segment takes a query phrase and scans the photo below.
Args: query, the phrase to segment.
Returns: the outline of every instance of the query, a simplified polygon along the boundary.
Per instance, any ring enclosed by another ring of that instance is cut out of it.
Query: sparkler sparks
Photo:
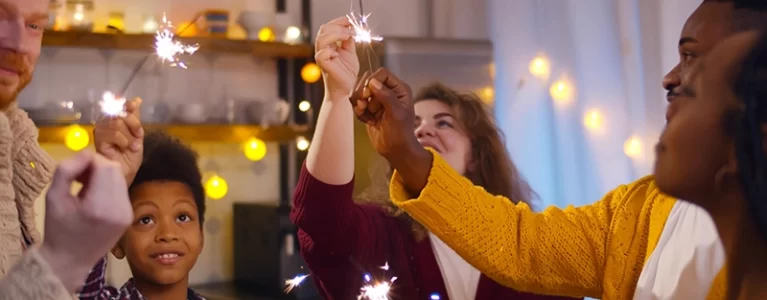
[[[117,97],[111,92],[108,91],[103,94],[102,98],[99,103],[102,113],[108,116],[117,116],[124,117],[126,113],[125,108],[126,99],[122,97]]]
[[[164,62],[169,61],[172,67],[178,66],[187,70],[187,66],[179,56],[183,54],[193,55],[199,48],[199,45],[185,45],[175,39],[175,35],[173,31],[174,27],[164,14],[163,17],[162,24],[158,30],[155,37],[155,48],[157,56]]]
[[[309,277],[309,275],[298,275],[293,278],[285,281],[285,293],[289,293],[295,288],[299,286],[305,279]]]
[[[363,15],[356,16],[353,12],[346,15],[351,24],[355,34],[353,38],[357,43],[365,43],[369,44],[374,41],[378,42],[383,40],[383,38],[379,36],[372,33],[368,26],[367,21],[370,15],[370,13]]]
[[[387,281],[374,282],[370,274],[364,274],[364,280],[368,283],[361,288],[361,293],[358,297],[358,300],[389,300],[389,293],[393,283],[396,281],[397,277],[393,277]],[[379,267],[380,269],[389,271],[389,266],[387,261],[384,266]]]

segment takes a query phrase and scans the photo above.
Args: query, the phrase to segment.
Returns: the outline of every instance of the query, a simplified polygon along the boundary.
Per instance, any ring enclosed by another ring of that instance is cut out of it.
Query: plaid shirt
[[[103,257],[93,268],[86,279],[85,284],[77,295],[79,299],[84,300],[146,300],[133,283],[133,279],[131,279],[118,289],[111,286],[107,286],[105,277],[107,264],[107,258]],[[192,290],[188,288],[187,296],[187,300],[207,300]]]

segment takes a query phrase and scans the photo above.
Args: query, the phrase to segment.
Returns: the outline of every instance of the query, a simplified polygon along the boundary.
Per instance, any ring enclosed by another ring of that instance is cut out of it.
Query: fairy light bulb
[[[552,98],[557,102],[562,104],[566,104],[571,102],[574,95],[574,90],[572,86],[568,80],[564,79],[560,79],[552,84],[549,91]]]
[[[299,103],[298,107],[301,112],[306,112],[311,109],[311,103],[308,101],[304,100]]]
[[[489,86],[482,89],[481,93],[482,97],[482,100],[487,104],[492,104],[494,99],[494,91],[493,87]]]
[[[245,155],[248,160],[253,161],[259,161],[264,158],[267,152],[267,148],[265,142],[257,138],[251,138],[244,144],[243,149]]]
[[[210,198],[214,200],[218,200],[223,198],[228,192],[228,185],[226,181],[221,177],[217,175],[214,175],[206,181],[204,186],[205,188],[206,195]]]
[[[321,71],[317,64],[311,62],[304,65],[301,70],[301,78],[307,83],[314,83],[318,81],[321,77]]]
[[[636,136],[631,136],[624,144],[624,152],[627,157],[634,159],[641,157],[642,154],[643,144],[640,138]]]
[[[89,145],[90,141],[90,137],[87,131],[83,128],[78,125],[71,125],[67,130],[65,140],[65,144],[68,149],[75,151],[79,151],[83,149]]]
[[[305,151],[309,148],[310,144],[310,142],[304,137],[298,137],[296,141],[296,145],[297,149],[301,151]]]
[[[293,26],[289,26],[286,30],[284,38],[285,43],[294,44],[301,41],[300,40],[302,34],[301,30],[297,27]]]
[[[602,128],[604,121],[604,117],[600,111],[595,109],[590,109],[592,110],[587,111],[584,117],[584,126],[589,129],[594,130],[598,130]]]
[[[534,76],[540,79],[548,79],[551,71],[550,61],[543,55],[539,55],[532,59],[529,65],[529,72]]]
[[[264,42],[271,42],[275,41],[276,37],[273,31],[270,27],[265,27],[261,29],[260,29],[258,33],[258,37],[259,41]]]

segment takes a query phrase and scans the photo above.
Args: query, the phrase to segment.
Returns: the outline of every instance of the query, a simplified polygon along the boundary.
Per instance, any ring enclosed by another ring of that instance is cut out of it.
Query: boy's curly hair
[[[180,182],[186,185],[191,191],[198,210],[200,225],[204,223],[205,204],[204,189],[202,183],[202,176],[197,162],[198,154],[192,149],[175,138],[162,131],[149,131],[144,138],[144,143],[143,162],[138,170],[134,180],[129,187],[129,191],[145,182],[154,181],[173,181]]]

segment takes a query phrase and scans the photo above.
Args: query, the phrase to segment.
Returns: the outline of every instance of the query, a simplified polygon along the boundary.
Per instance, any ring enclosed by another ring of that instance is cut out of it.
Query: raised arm
[[[429,151],[432,156],[431,167],[426,169],[426,183],[416,199],[411,199],[413,188],[406,188],[408,180],[403,173],[395,171],[390,188],[392,200],[478,269],[501,284],[523,291],[570,296],[600,297],[602,293],[602,284],[607,256],[606,251],[613,215],[627,196],[634,193],[644,193],[648,185],[648,180],[615,189],[599,201],[591,205],[561,209],[552,206],[541,213],[534,213],[525,203],[515,204],[507,198],[490,194],[453,170],[436,152]]]

